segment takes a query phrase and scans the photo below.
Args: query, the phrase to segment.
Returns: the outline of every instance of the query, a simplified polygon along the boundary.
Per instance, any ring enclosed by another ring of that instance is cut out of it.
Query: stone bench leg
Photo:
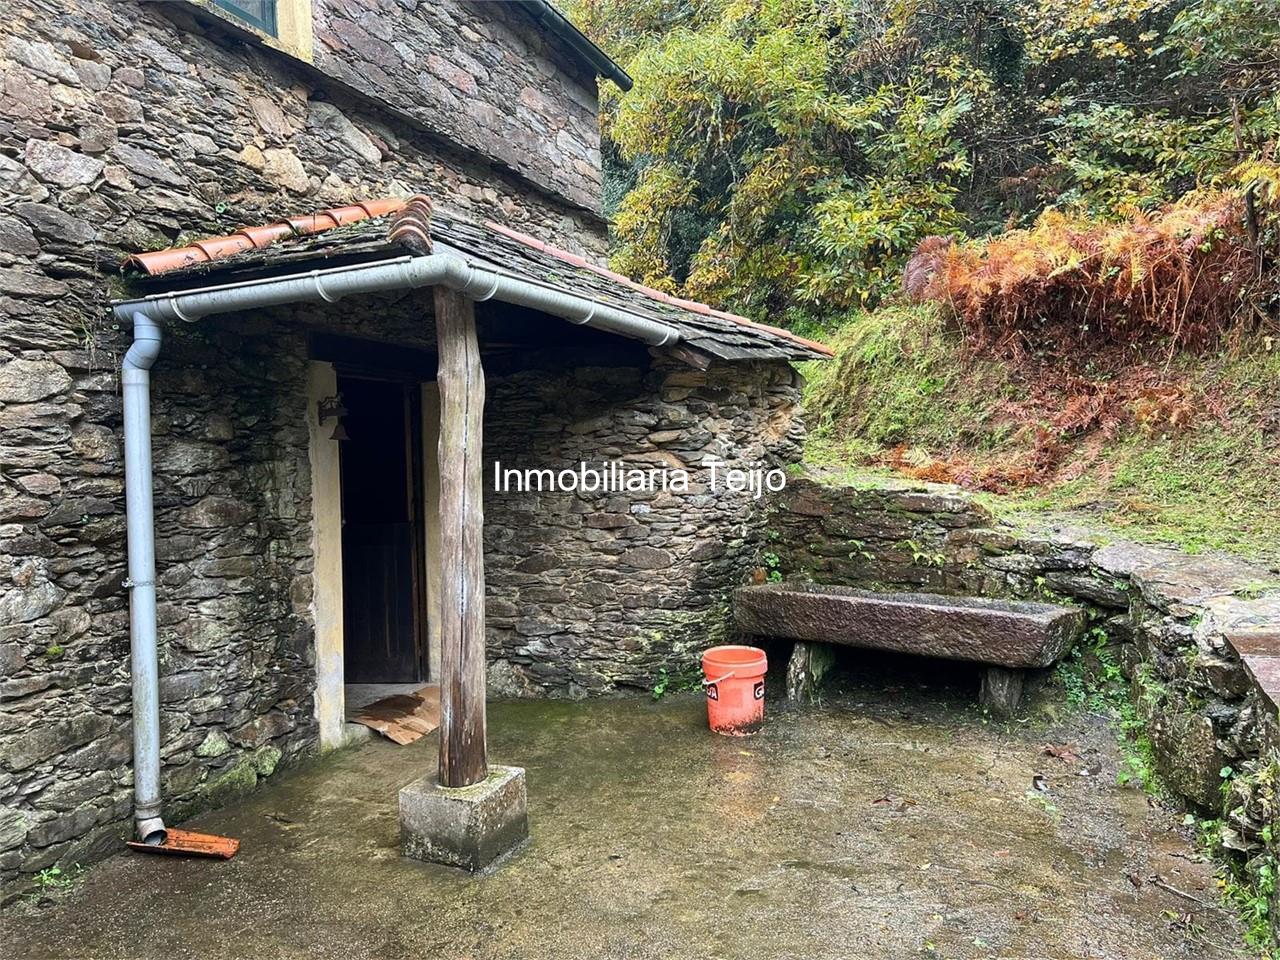
[[[787,697],[790,701],[815,702],[822,682],[834,663],[834,653],[830,645],[826,644],[797,641],[794,646],[788,663],[786,679]]]
[[[1002,717],[1011,717],[1016,713],[1022,698],[1026,671],[995,666],[989,666],[984,669],[981,683],[980,696],[981,705],[996,715]]]

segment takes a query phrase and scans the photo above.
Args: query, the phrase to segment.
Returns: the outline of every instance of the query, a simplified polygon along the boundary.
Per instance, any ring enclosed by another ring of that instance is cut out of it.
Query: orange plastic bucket
[[[764,678],[767,671],[767,660],[765,652],[758,648],[740,645],[726,645],[711,648],[704,652],[702,659],[709,725],[717,733],[733,736],[746,736],[757,732],[764,723]]]

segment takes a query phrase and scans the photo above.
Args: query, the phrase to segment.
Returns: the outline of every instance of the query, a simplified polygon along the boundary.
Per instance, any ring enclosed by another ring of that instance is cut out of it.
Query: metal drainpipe
[[[168,834],[161,818],[158,665],[150,393],[150,370],[160,351],[161,327],[140,310],[133,313],[133,341],[122,362],[128,566],[133,714],[135,821],[138,839],[149,844],[162,844]]]
[[[307,301],[334,302],[347,295],[443,284],[477,300],[495,299],[543,311],[570,321],[634,338],[655,346],[678,342],[680,334],[667,324],[546,285],[471,265],[454,252],[403,258],[151,296],[113,304],[117,319],[133,318],[134,340],[122,363],[124,406],[127,528],[134,739],[135,817],[138,838],[149,844],[163,844],[167,834],[160,813],[159,711],[149,372],[159,353],[161,337],[160,321],[194,321],[208,315]]]

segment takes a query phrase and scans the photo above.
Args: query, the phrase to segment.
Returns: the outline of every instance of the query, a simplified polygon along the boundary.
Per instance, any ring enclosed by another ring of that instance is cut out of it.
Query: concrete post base
[[[438,774],[433,772],[401,789],[399,796],[402,848],[404,855],[416,859],[459,867],[473,872],[481,870],[522,843],[528,836],[525,778],[523,768],[490,765],[487,779],[468,787],[448,788],[438,785]]]

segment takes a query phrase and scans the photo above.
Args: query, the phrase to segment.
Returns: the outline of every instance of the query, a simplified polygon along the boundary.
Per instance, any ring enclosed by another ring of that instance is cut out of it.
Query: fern
[[[1246,289],[1258,276],[1256,257],[1245,227],[1242,191],[1194,192],[1152,214],[1134,209],[1126,220],[1114,224],[1075,217],[1050,209],[1030,229],[1009,231],[986,240],[957,243],[930,238],[920,244],[903,274],[906,291],[916,301],[936,301],[952,311],[975,343],[1063,353],[1094,345],[1169,340],[1176,347],[1205,346],[1255,314],[1247,305]],[[1239,168],[1269,199],[1280,172],[1274,165],[1256,163]]]

